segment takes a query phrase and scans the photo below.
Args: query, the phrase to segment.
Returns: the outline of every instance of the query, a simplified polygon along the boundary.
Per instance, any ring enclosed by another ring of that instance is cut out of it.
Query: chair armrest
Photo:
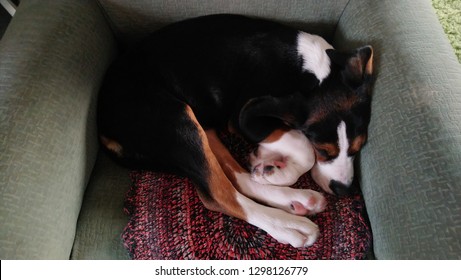
[[[369,130],[369,142],[360,157],[361,185],[373,232],[375,257],[385,259],[461,259],[461,68],[438,21],[430,1],[377,1],[351,0],[339,21],[335,42],[337,46],[354,47],[360,44],[371,44],[375,50],[375,69],[376,77],[372,107],[372,118]]]
[[[78,216],[81,206],[83,194],[97,154],[95,111],[96,98],[103,75],[115,52],[115,44],[112,34],[96,1],[77,1],[71,0],[49,1],[22,1],[4,36],[0,42],[0,222],[0,259],[68,259],[72,248]]]

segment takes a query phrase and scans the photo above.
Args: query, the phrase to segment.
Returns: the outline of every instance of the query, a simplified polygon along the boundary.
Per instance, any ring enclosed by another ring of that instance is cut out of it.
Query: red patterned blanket
[[[126,211],[131,218],[122,235],[126,247],[133,259],[363,259],[371,249],[371,230],[366,219],[363,200],[359,194],[352,196],[339,198],[325,193],[328,205],[325,211],[309,218],[319,226],[321,235],[313,246],[301,249],[278,243],[270,236],[263,231],[241,220],[207,210],[198,197],[193,184],[190,180],[173,175],[148,171],[132,171],[131,176],[133,183],[126,197]],[[252,148],[241,139],[232,135],[221,135],[224,143],[241,163],[245,166],[247,156]],[[305,174],[293,187],[298,188],[308,188],[320,190],[309,174]]]

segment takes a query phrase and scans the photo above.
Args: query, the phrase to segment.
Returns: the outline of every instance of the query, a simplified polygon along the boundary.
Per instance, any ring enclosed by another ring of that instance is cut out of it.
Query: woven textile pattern
[[[137,259],[359,259],[364,258],[371,247],[371,232],[364,214],[363,198],[359,195],[341,198],[325,194],[328,202],[327,210],[311,218],[320,228],[321,236],[311,248],[297,249],[289,245],[280,244],[262,230],[243,221],[220,213],[207,210],[203,205],[197,195],[193,183],[189,180],[175,175],[145,171],[131,171],[133,184],[127,195],[126,202],[126,211],[131,218],[123,234],[124,243],[132,258]],[[240,163],[246,166],[246,157],[253,148],[235,135],[221,135],[223,141]],[[309,175],[305,174],[293,187],[319,189]]]

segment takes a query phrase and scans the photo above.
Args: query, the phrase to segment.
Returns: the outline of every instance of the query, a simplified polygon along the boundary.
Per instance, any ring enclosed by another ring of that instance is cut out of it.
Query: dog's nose
[[[329,186],[333,193],[338,196],[343,196],[351,194],[354,192],[354,184],[348,185],[342,183],[338,181],[332,180],[331,179]]]

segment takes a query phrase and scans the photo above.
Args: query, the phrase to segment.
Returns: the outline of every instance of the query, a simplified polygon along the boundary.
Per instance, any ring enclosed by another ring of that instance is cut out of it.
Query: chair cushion
[[[373,92],[372,113],[367,144],[361,152],[360,165],[362,190],[373,231],[375,256],[379,259],[461,259],[461,104],[461,67],[437,19],[430,1],[400,1],[392,4],[388,1],[362,1],[352,0],[349,4],[339,22],[334,45],[349,48],[370,43],[374,48],[374,61],[376,77]]]
[[[325,35],[332,35],[342,12],[349,0],[330,1],[327,6],[323,1],[309,0],[294,0],[290,1],[268,0],[251,1],[205,0],[177,0],[159,1],[155,0],[143,1],[109,0],[99,0],[112,25],[114,31],[118,39],[123,43],[130,43],[139,39],[167,24],[188,18],[219,13],[230,13],[267,18],[279,21],[312,32],[319,32]]]
[[[72,251],[71,259],[87,260],[90,259],[129,259],[128,254],[123,245],[121,234],[128,221],[128,218],[123,210],[124,197],[130,185],[129,170],[119,166],[104,153],[100,152],[96,161],[91,178],[85,193],[78,221],[74,244]]]
[[[326,211],[310,218],[320,226],[321,236],[312,247],[300,249],[279,243],[262,230],[243,221],[220,213],[207,210],[201,202],[191,181],[175,175],[145,171],[132,171],[131,175],[133,183],[126,200],[126,211],[131,216],[123,235],[124,243],[132,258],[137,259],[360,259],[365,258],[371,249],[371,232],[365,216],[364,205],[361,194],[340,198],[325,194],[328,204]],[[235,135],[221,135],[222,140],[241,163],[245,163],[251,147]],[[309,174],[304,174],[294,187],[320,189],[311,178]]]
[[[96,96],[105,71],[114,55],[115,45],[111,32],[97,4],[92,1],[63,0],[59,1],[22,1],[0,44],[0,238],[0,259],[68,259],[73,245],[77,219],[80,211],[83,195],[94,164],[98,147],[96,139]]]

